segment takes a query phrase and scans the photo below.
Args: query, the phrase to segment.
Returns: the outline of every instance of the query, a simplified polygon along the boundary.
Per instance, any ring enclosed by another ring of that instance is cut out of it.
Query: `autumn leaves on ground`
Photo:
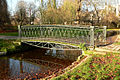
[[[120,78],[120,54],[115,53],[117,54],[111,53],[113,54],[108,53],[107,55],[92,55],[92,58],[89,59],[84,63],[72,71],[71,72],[67,72],[65,75],[57,77],[58,78],[53,78],[53,80],[55,79],[56,80],[82,80],[80,79],[85,80],[114,80],[112,79],[117,80],[119,80]]]

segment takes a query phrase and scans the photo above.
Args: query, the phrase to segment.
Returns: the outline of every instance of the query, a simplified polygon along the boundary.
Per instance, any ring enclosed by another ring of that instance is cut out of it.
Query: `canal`
[[[81,51],[79,50],[57,50],[59,51],[54,50],[38,49],[33,49],[35,50],[31,50],[24,52],[13,54],[6,57],[1,57],[0,60],[0,79],[6,79],[4,80],[11,79],[37,79],[44,78],[53,74],[54,73],[59,72],[57,71],[62,70],[64,69],[68,66],[72,64],[72,62],[74,62],[77,58],[80,54],[81,56]]]

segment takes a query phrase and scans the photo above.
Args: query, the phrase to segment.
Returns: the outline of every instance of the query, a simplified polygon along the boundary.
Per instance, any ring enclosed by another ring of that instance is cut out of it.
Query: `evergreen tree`
[[[9,15],[8,8],[6,0],[0,0],[0,27],[2,24],[2,26],[8,23],[10,23]]]

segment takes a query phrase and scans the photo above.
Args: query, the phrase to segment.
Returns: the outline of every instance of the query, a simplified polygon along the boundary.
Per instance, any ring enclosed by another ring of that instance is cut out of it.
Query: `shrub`
[[[0,51],[5,52],[7,52],[7,49],[3,47],[3,49],[2,47]]]
[[[80,43],[79,46],[79,48],[83,50],[87,50],[87,48],[85,44],[86,43]]]

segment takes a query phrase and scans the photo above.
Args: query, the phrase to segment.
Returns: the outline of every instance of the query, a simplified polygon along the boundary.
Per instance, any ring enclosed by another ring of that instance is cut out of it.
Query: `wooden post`
[[[21,38],[21,27],[22,26],[18,25],[18,32],[19,36],[18,34],[20,40]]]
[[[106,45],[106,41],[107,37],[106,39],[107,33],[107,26],[102,27],[104,28],[104,41]]]
[[[94,26],[90,26],[90,48],[91,46],[93,51],[95,48],[94,35]]]

